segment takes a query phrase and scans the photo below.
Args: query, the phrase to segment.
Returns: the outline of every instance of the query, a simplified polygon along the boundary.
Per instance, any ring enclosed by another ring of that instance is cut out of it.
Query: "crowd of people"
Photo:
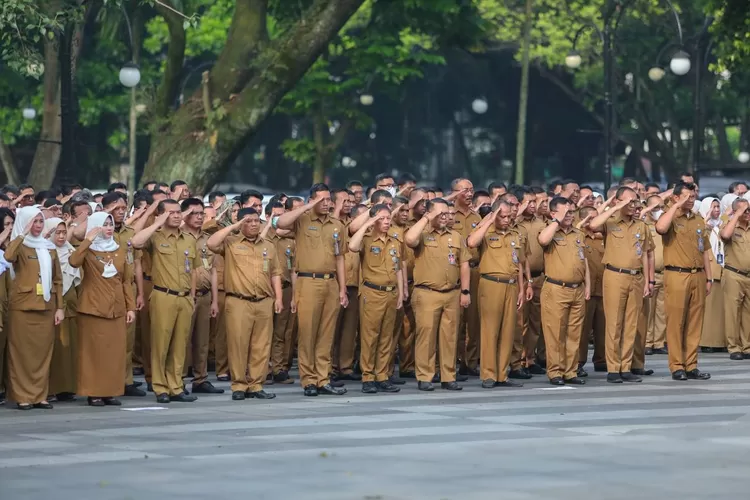
[[[422,391],[463,389],[459,383],[478,376],[482,388],[517,387],[534,376],[546,376],[552,385],[585,385],[590,344],[594,344],[590,363],[612,383],[636,383],[654,372],[645,366],[648,354],[667,355],[673,380],[707,380],[711,375],[698,369],[698,349],[727,350],[732,361],[750,359],[750,216],[747,184],[734,183],[720,200],[709,196],[697,203],[698,187],[689,173],[663,192],[660,186],[626,178],[602,195],[569,179],[546,187],[494,184],[477,190],[469,179],[456,178],[448,190],[418,187],[414,176],[380,174],[369,189],[356,180],[339,189],[313,184],[306,199],[278,193],[264,206],[262,193],[250,190],[232,199],[214,190],[204,200],[193,196],[186,182],[147,182],[129,198],[126,185],[117,183],[98,196],[78,186],[36,192],[32,186],[4,186],[0,192],[0,249],[0,402],[13,401],[19,410],[52,409],[52,403],[86,397],[89,406],[119,406],[119,396],[143,397],[152,391],[158,403],[194,402],[198,393],[224,393],[208,379],[211,370],[219,381],[231,381],[231,400],[275,398],[266,385],[295,383],[289,371],[296,356],[300,384],[306,396],[346,394],[346,381],[360,381],[362,393],[395,392],[411,378]],[[133,375],[144,375],[145,387]]]

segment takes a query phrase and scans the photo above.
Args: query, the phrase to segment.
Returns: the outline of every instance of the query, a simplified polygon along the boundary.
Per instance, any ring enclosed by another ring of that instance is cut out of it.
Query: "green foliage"
[[[750,65],[750,7],[747,0],[704,0],[707,12],[715,16],[716,18],[711,28],[711,32],[716,46],[716,52],[719,58],[718,64],[721,69],[728,69],[733,72],[745,69]]]
[[[287,158],[302,164],[311,164],[315,161],[316,153],[316,148],[315,144],[312,140],[305,138],[300,139],[287,139],[282,142],[280,146],[283,153]]]

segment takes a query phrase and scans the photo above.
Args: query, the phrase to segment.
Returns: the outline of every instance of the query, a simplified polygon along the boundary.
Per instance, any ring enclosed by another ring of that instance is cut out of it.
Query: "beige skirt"
[[[34,404],[46,400],[48,394],[50,367],[55,339],[54,310],[42,311],[27,311],[9,310],[9,316],[8,347],[7,351],[8,377],[7,383],[9,399],[22,404]]]
[[[82,396],[95,397],[112,397],[122,395],[124,391],[125,381],[125,361],[127,330],[125,317],[110,319],[79,313],[77,317],[78,325],[78,368],[77,393]]]
[[[67,317],[60,325],[56,327],[56,333],[50,372],[50,377],[49,388],[50,394],[69,393],[76,394],[77,360],[77,325],[75,317]]]
[[[726,339],[724,327],[724,315],[723,292],[721,286],[721,282],[713,282],[710,295],[706,299],[704,318],[700,346],[704,347],[721,348],[726,348]]]

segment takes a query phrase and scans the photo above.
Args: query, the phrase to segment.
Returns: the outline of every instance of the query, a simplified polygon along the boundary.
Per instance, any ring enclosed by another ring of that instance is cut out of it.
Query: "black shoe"
[[[594,371],[597,372],[606,372],[608,371],[607,366],[606,364],[602,363],[598,364],[594,364]]]
[[[407,379],[416,379],[416,375],[415,371],[405,371],[403,372],[399,371],[399,374],[400,378]]]
[[[4,405],[6,400],[6,397],[4,392],[3,392],[1,393],[0,394],[0,405]]]
[[[311,384],[304,387],[304,395],[310,397],[318,396],[318,391],[316,386]]]
[[[140,388],[143,384],[143,382],[139,381],[134,381],[132,385],[138,388]]]
[[[112,397],[108,397],[106,398],[102,398],[103,401],[105,405],[110,406],[121,406],[122,404],[120,400],[116,398]]]
[[[440,377],[440,373],[436,373],[433,377],[431,383],[436,384],[436,383],[440,383],[441,379]]]
[[[180,394],[175,396],[170,396],[170,401],[177,402],[191,403],[196,401],[199,398],[183,393]]]
[[[576,376],[580,378],[588,377],[589,374],[588,373],[583,367],[579,367],[577,370]]]
[[[517,370],[511,370],[509,373],[509,378],[513,379],[528,380],[532,378],[532,375],[528,373],[524,370],[523,369],[519,369]]]
[[[204,382],[199,384],[192,383],[192,393],[219,394],[223,394],[225,391],[222,389],[214,387],[208,380]]]
[[[335,395],[339,396],[343,395],[347,393],[347,389],[345,388],[334,387],[330,383],[323,386],[317,388],[318,394],[329,395]]]
[[[348,381],[360,381],[362,380],[362,376],[358,374],[351,372],[353,373],[341,374],[337,375],[335,379],[337,380]]]
[[[419,381],[418,384],[418,390],[423,391],[429,392],[434,391],[434,387],[432,383],[431,382],[427,382]]]
[[[56,397],[57,401],[62,402],[71,402],[76,401],[76,397],[74,393],[68,392],[63,392],[56,394]]]
[[[39,409],[53,409],[53,405],[52,404],[48,402],[43,402],[45,403],[39,403],[33,404],[33,407]]]
[[[710,373],[702,372],[696,368],[690,371],[688,371],[686,375],[688,379],[693,380],[709,380],[711,377]]]
[[[526,368],[526,370],[529,374],[536,375],[545,375],[547,371],[538,364],[535,363]]]
[[[187,377],[185,378],[194,378],[194,372],[193,367],[188,367],[187,373]]]
[[[729,359],[732,360],[743,360],[745,359],[743,354],[738,352],[734,352],[730,354]]]
[[[454,381],[455,382],[442,382],[441,384],[441,388],[446,390],[453,391],[458,391],[462,390],[462,388],[458,383]]]
[[[505,380],[507,381],[497,382],[495,383],[495,387],[509,387],[516,388],[523,387],[524,383],[516,382],[512,380]]]
[[[226,382],[230,381],[230,376],[226,374],[222,375],[217,375],[217,381],[224,382]]]
[[[374,394],[378,393],[378,390],[376,382],[372,381],[367,381],[369,382],[363,382],[361,392],[367,394]]]
[[[464,367],[462,366],[458,372],[460,375],[464,375],[468,377],[470,376],[473,377],[479,377],[480,373],[478,369],[474,368]]]
[[[549,383],[552,385],[557,386],[561,386],[565,385],[565,382],[562,377],[555,377],[551,379],[550,378]]]
[[[644,355],[653,355],[654,352],[653,348],[647,347],[644,351]]]
[[[16,406],[18,410],[25,411],[30,410],[34,407],[30,404],[26,404],[19,403],[18,402]]]
[[[653,354],[667,355],[668,353],[668,349],[665,347],[661,347],[663,348],[654,348],[652,352],[653,352]]]
[[[144,397],[146,396],[146,392],[142,390],[137,388],[133,385],[127,385],[129,386],[125,386],[124,392],[124,396],[131,397]]]
[[[750,359],[750,353],[743,353],[743,358],[746,359]]]
[[[700,348],[702,353],[713,353],[717,351],[717,349],[712,347],[702,347]]]
[[[687,379],[687,375],[685,371],[686,370],[676,370],[676,371],[672,373],[672,379],[678,381],[686,381]]]
[[[487,379],[482,381],[481,387],[485,389],[490,389],[494,388],[497,382],[493,379]]]
[[[564,379],[564,383],[568,385],[585,385],[586,381],[583,379],[576,376],[576,377],[571,378],[567,379]]]
[[[457,374],[456,375],[456,381],[459,382],[465,382],[469,380],[469,376],[467,375],[463,375],[459,373]]]
[[[190,395],[190,393],[187,389],[185,384],[183,384],[183,390],[182,394],[188,396],[186,395]]]
[[[343,381],[339,380],[335,380],[331,379],[327,385],[328,385],[335,388],[341,388],[345,387],[345,383]]]
[[[141,367],[134,367],[132,370],[133,376],[143,376],[144,374],[144,369]]]
[[[266,392],[262,389],[259,391],[248,391],[244,393],[246,398],[252,398],[259,399],[268,400],[276,398],[276,393],[270,393]]]
[[[644,369],[632,368],[630,372],[631,374],[641,376],[649,376],[653,375],[654,371],[655,370],[649,369],[648,370]]]
[[[380,392],[394,393],[398,393],[401,389],[392,384],[389,380],[377,382],[377,387]]]
[[[389,382],[392,384],[397,385],[404,385],[406,384],[406,380],[404,380],[394,375],[389,378]]]
[[[606,378],[607,382],[612,383],[623,383],[623,379],[619,373],[608,373]]]
[[[546,370],[547,366],[546,361],[546,359],[537,359],[536,362],[540,367]]]
[[[294,383],[294,379],[290,377],[287,371],[280,371],[279,373],[275,374],[273,378],[275,383],[286,384],[292,384]]]
[[[171,402],[169,395],[165,393],[164,393],[157,395],[156,399],[157,403],[163,403],[161,404],[170,403],[170,400]]]
[[[87,403],[89,406],[96,407],[104,407],[105,403],[102,398],[98,398],[88,397],[87,399]]]
[[[620,374],[620,376],[624,382],[638,383],[642,382],[642,378],[638,376],[628,372],[625,372]]]
[[[232,394],[232,400],[235,401],[243,401],[246,399],[245,392],[243,391],[233,391]]]

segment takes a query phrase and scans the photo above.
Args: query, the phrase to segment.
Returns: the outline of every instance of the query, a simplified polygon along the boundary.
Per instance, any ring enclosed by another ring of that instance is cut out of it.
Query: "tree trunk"
[[[524,185],[524,173],[526,138],[526,133],[527,111],[529,88],[529,55],[531,42],[532,16],[532,0],[526,0],[525,21],[523,45],[522,70],[520,88],[519,111],[517,129],[516,156],[515,177],[515,183]]]
[[[264,31],[259,28],[253,33],[248,29],[234,29],[235,26],[257,25],[258,11],[265,3],[258,0],[239,0],[226,46],[212,70],[208,84],[211,92],[211,102],[219,100],[225,116],[212,118],[210,127],[200,99],[194,96],[170,116],[165,128],[152,136],[151,155],[143,176],[161,180],[184,179],[195,192],[202,192],[214,185],[224,174],[231,163],[247,144],[286,93],[295,85],[326,47],[329,42],[365,0],[315,0],[299,22],[284,35],[263,47],[252,61],[247,58],[247,50],[240,50],[250,44],[257,48]],[[241,69],[254,68],[245,82],[239,76],[234,89],[222,85],[229,67],[235,68],[234,74],[242,73]]]
[[[7,144],[6,145],[0,136],[0,162],[6,175],[7,183],[13,185],[19,185],[21,182],[11,151]]]
[[[717,140],[720,166],[723,167],[735,162],[733,156],[726,132],[726,127],[722,116],[717,112],[714,116],[714,130]]]

